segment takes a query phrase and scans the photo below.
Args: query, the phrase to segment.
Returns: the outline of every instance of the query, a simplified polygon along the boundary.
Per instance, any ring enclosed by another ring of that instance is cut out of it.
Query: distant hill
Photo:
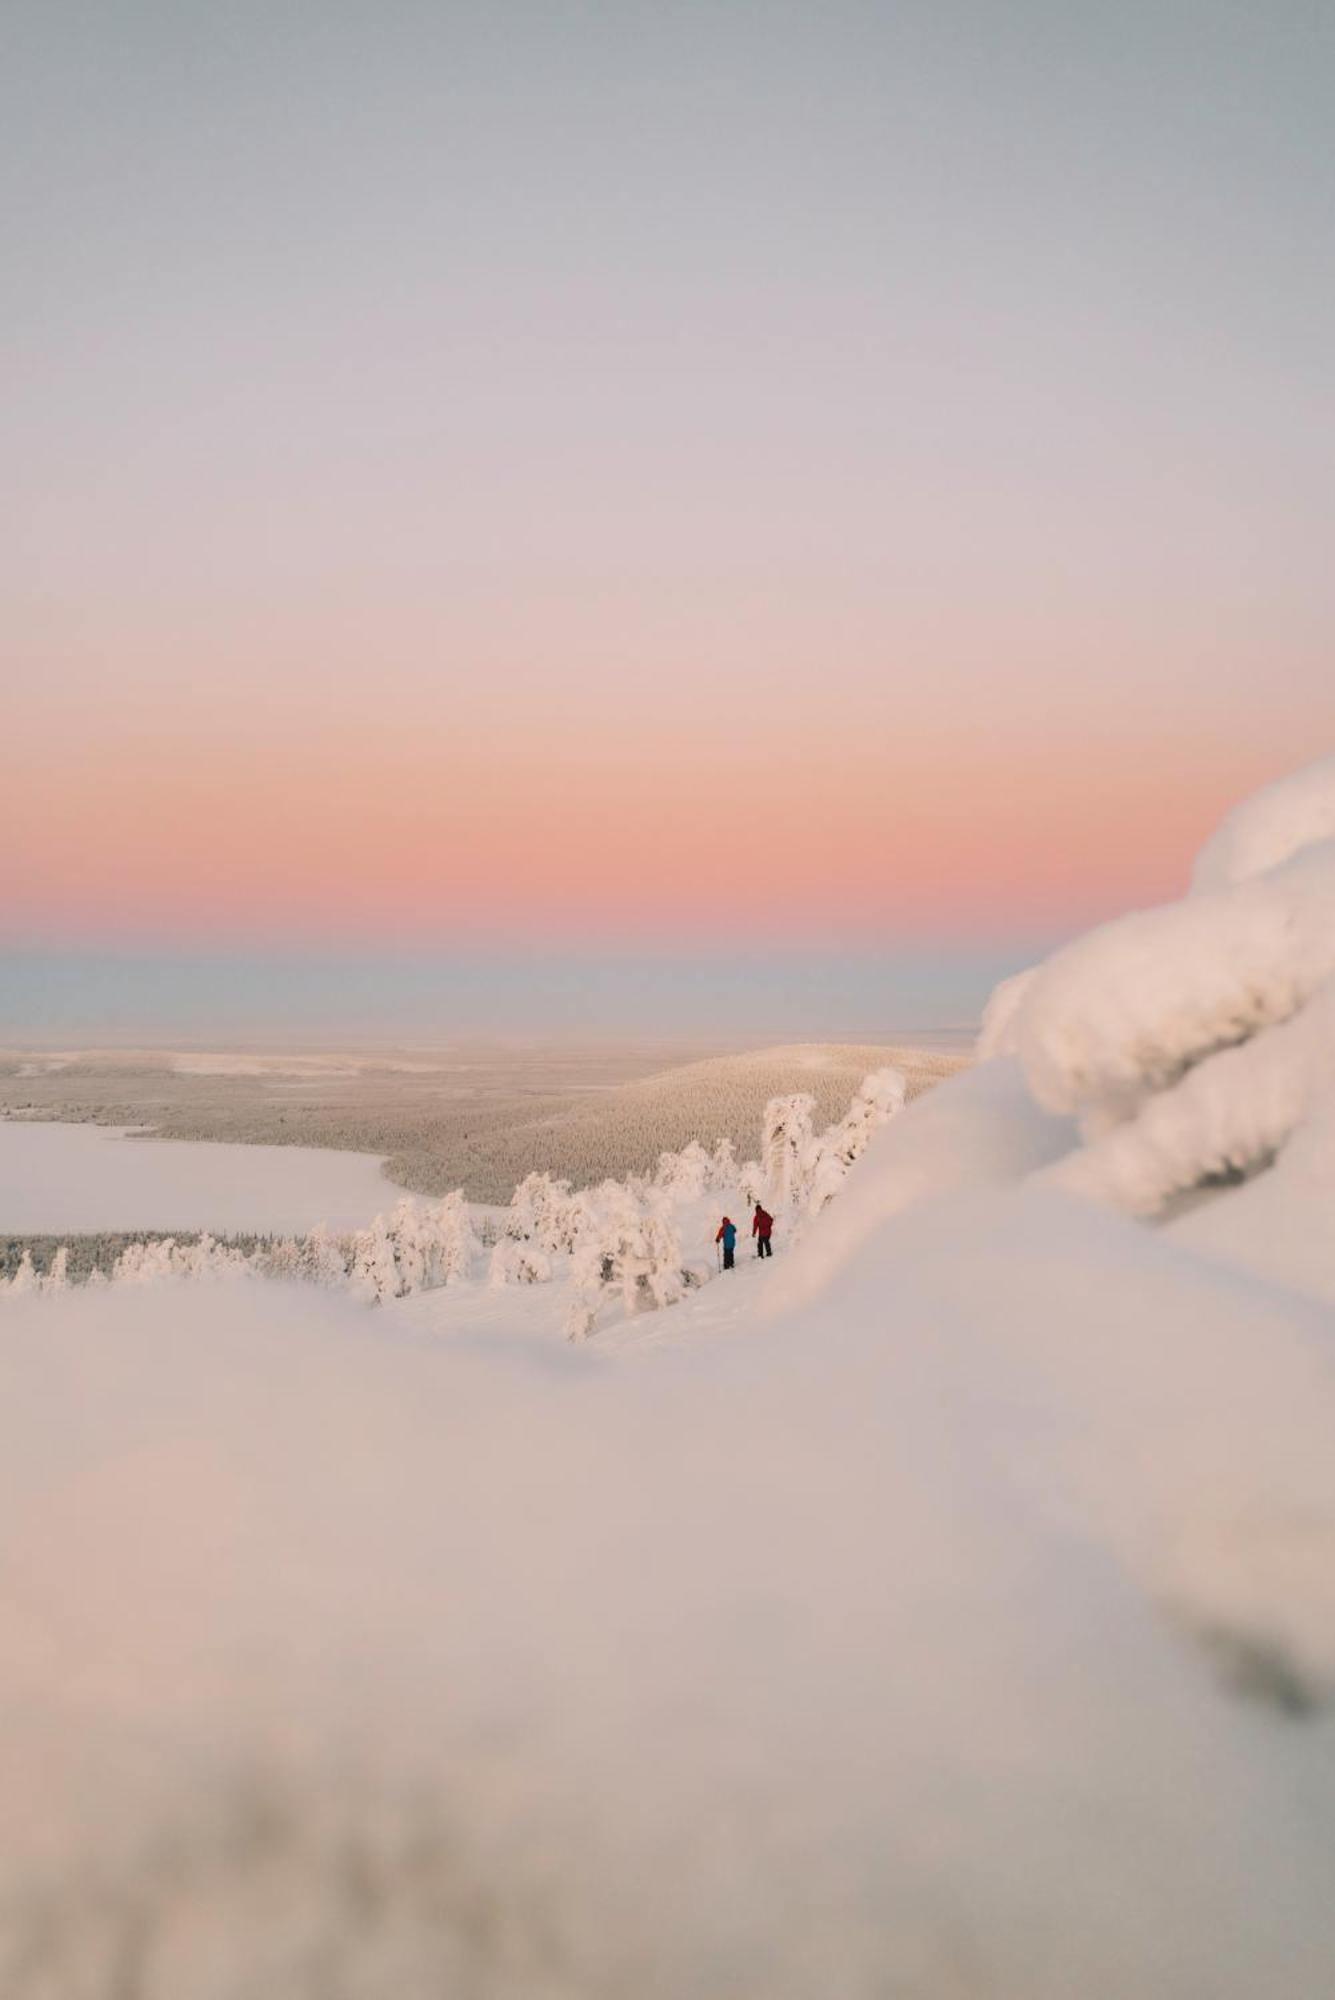
[[[891,1063],[905,1071],[911,1096],[966,1064],[959,1050],[886,1043],[799,1043],[721,1054],[681,1045],[609,1044],[583,1047],[484,1045],[351,1053],[159,1050],[0,1052],[0,1115],[138,1128],[144,1135],[265,1145],[300,1145],[367,1152],[384,1159],[390,1182],[429,1195],[462,1186],[474,1202],[508,1203],[515,1183],[533,1170],[549,1171],[578,1185],[651,1169],[662,1151],[728,1136],[744,1159],[757,1151],[764,1105],[773,1094],[802,1090],[816,1098],[818,1124],[840,1118],[865,1074]]]
[[[530,1117],[479,1118],[477,1130],[457,1138],[448,1155],[414,1151],[395,1154],[385,1169],[397,1180],[426,1192],[442,1192],[461,1183],[475,1201],[505,1201],[518,1180],[531,1171],[547,1171],[580,1185],[651,1169],[662,1151],[677,1150],[695,1138],[709,1146],[726,1135],[743,1158],[757,1153],[764,1106],[773,1095],[801,1090],[815,1097],[818,1125],[842,1117],[857,1086],[868,1072],[892,1064],[905,1072],[910,1098],[965,1066],[970,1058],[959,1052],[877,1044],[820,1044],[783,1045],[694,1061],[598,1092],[585,1092],[560,1110]]]

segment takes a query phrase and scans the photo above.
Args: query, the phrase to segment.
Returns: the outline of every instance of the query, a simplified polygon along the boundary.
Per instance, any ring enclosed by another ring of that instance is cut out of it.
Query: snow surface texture
[[[0,1119],[0,1231],[6,1234],[211,1229],[217,1232],[301,1232],[322,1221],[339,1230],[363,1224],[391,1194],[376,1158],[349,1152],[163,1140],[141,1141],[108,1127]]]
[[[1326,1315],[1228,1277],[1126,1221],[1036,1190],[958,1198],[885,1227],[820,1300],[758,1337],[750,1308],[781,1263],[700,1295],[710,1334],[693,1339],[693,1300],[638,1324],[677,1331],[648,1366],[555,1341],[425,1335],[412,1309],[463,1303],[453,1290],[374,1312],[317,1290],[258,1283],[83,1292],[13,1304],[0,1324],[4,1506],[0,1989],[15,2000],[281,2000],[316,1989],[376,2000],[458,1991],[487,1996],[877,1995],[1312,2000],[1335,1954],[1335,1733],[1320,1712],[1332,1672],[1335,1368]]]
[[[1302,998],[1320,899],[1292,888],[1300,855],[1061,953],[1014,994],[1004,1052],[893,1115],[791,1252],[567,1345],[539,1285],[458,1284],[373,1308],[312,1286],[201,1281],[11,1297],[0,1314],[0,1991],[16,2000],[436,2000],[445,1992],[493,2000],[1073,2000],[1315,2000],[1335,1953],[1335,1332],[1315,1189],[1331,1153],[1319,980]],[[1186,1187],[1141,1221],[1087,1163],[1201,1078],[1231,1129],[1253,1114],[1260,1060],[1301,1077],[1291,1134],[1247,1180]],[[1265,992],[1231,1048],[1237,987],[1210,934],[1260,926],[1278,957],[1251,956]],[[1146,961],[1159,1006],[1148,1013],[1121,958]],[[1268,883],[1292,920],[1275,924],[1252,892]]]

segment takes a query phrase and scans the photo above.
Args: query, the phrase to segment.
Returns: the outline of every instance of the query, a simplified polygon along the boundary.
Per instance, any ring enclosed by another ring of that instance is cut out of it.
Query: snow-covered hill
[[[884,1044],[805,1043],[761,1048],[682,1064],[585,1097],[577,1103],[484,1132],[470,1151],[467,1185],[481,1200],[507,1200],[514,1185],[536,1167],[580,1185],[651,1170],[662,1150],[678,1151],[694,1139],[712,1147],[721,1137],[729,1140],[744,1159],[755,1152],[766,1102],[777,1095],[801,1091],[814,1097],[816,1115],[823,1123],[841,1116],[865,1074],[890,1065],[904,1073],[910,1098],[956,1072],[969,1059],[964,1051]],[[411,1185],[446,1187],[453,1182],[418,1176]]]
[[[1081,939],[997,1000],[981,1062],[891,1117],[793,1250],[565,1343],[540,1285],[461,1285],[372,1308],[307,1285],[173,1283],[6,1301],[0,1317],[0,1760],[0,1990],[18,2000],[286,2000],[304,1990],[375,2000],[467,1992],[491,2000],[676,2000],[723,1993],[745,2000],[1127,2000],[1315,2000],[1335,1959],[1335,1302],[1328,1252],[1335,1201],[1330,1015],[1335,765],[1252,803],[1204,859],[1190,897]]]

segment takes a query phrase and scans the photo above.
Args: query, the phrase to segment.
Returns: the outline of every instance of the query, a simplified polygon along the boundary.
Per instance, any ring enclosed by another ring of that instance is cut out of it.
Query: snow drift
[[[1197,861],[1191,893],[1179,903],[1124,917],[1076,941],[998,998],[980,1054],[1016,1054],[1036,1103],[1077,1122],[1070,1146],[1044,1172],[1051,1184],[1171,1226],[1180,1239],[1335,1299],[1335,1258],[1322,1252],[1335,1195],[1335,758],[1265,789],[1234,812]]]
[[[1330,1686],[1334,1368],[1324,1317],[1233,1286],[1127,1223],[1049,1195],[986,1196],[882,1232],[818,1305],[767,1336],[688,1345],[637,1368],[560,1344],[434,1342],[341,1298],[276,1286],[99,1291],[13,1306],[4,1331],[4,1805],[0,1988],[12,1995],[278,2000],[325,1980],[350,1995],[882,1994],[1311,1997],[1335,1948],[1335,1741],[1318,1708]]]

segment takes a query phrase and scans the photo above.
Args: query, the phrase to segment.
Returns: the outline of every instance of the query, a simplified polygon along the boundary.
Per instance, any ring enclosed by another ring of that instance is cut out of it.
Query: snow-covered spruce
[[[389,1216],[376,1216],[369,1229],[358,1233],[353,1241],[350,1280],[355,1295],[376,1303],[472,1278],[482,1251],[463,1192],[457,1189],[434,1203],[422,1203],[405,1196]]]
[[[112,1282],[118,1284],[146,1284],[165,1278],[217,1278],[241,1276],[255,1268],[244,1253],[220,1244],[206,1232],[193,1243],[179,1243],[174,1237],[128,1245],[114,1267]]]

